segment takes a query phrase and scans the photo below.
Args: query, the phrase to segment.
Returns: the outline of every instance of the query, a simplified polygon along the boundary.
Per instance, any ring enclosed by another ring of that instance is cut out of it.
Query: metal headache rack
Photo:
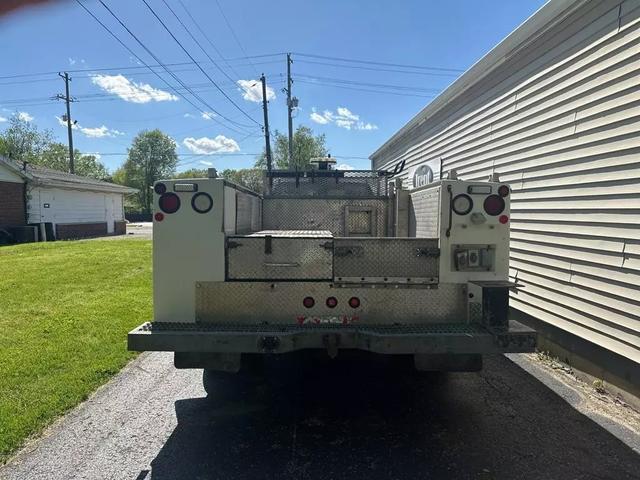
[[[264,189],[266,197],[282,198],[318,197],[327,198],[386,198],[389,194],[387,178],[391,175],[387,172],[366,170],[326,170],[314,169],[305,171],[299,170],[274,170],[265,172],[265,182]]]

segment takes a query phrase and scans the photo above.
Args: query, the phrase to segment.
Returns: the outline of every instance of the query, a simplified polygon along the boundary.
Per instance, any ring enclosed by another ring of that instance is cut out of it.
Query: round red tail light
[[[165,193],[167,189],[165,184],[163,183],[156,183],[155,187],[154,185],[154,190],[156,194],[161,195]]]
[[[169,214],[175,213],[180,207],[180,198],[174,193],[165,193],[160,196],[159,201],[159,207],[164,213]]]
[[[360,302],[359,298],[355,297],[351,297],[348,302],[350,306],[350,307],[354,308],[354,309],[359,307],[360,306]]]
[[[337,306],[338,302],[338,300],[334,297],[328,297],[326,301],[326,306],[330,308],[334,308]]]
[[[504,211],[505,207],[505,201],[501,196],[497,195],[489,195],[484,202],[484,209],[486,213],[492,216],[496,216],[500,214]]]
[[[305,297],[303,300],[303,306],[307,308],[312,308],[315,304],[315,300],[312,298],[314,297]]]
[[[508,223],[509,219],[510,218],[506,215],[502,215],[499,217],[499,221],[501,224],[505,224]]]
[[[157,212],[154,216],[155,220],[158,221],[163,221],[164,219],[164,214],[160,212]]]
[[[498,189],[498,194],[502,197],[506,197],[509,195],[510,191],[509,187],[506,185],[501,185]]]

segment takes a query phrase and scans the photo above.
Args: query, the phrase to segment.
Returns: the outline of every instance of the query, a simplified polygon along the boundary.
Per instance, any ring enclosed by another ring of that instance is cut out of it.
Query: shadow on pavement
[[[485,359],[485,369],[482,373],[449,374],[446,380],[434,375],[417,377],[396,366],[376,365],[376,369],[365,368],[366,358],[328,363],[299,371],[298,381],[286,381],[287,373],[272,371],[272,378],[285,384],[239,402],[218,407],[206,398],[180,400],[175,403],[178,425],[152,464],[152,479],[199,478],[229,479],[296,478],[368,478],[450,478],[499,479],[534,478],[547,479],[638,478],[640,460],[635,452],[594,422],[579,413],[552,391],[501,355]]]

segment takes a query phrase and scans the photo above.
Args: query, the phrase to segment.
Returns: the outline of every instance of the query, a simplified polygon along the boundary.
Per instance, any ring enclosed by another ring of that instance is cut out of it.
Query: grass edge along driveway
[[[136,354],[126,350],[126,335],[129,330],[151,318],[151,241],[119,240],[115,241],[86,241],[39,243],[0,247],[0,464],[5,464],[11,453],[21,446],[27,438],[40,432],[55,419],[88,397],[90,393],[114,375]]]

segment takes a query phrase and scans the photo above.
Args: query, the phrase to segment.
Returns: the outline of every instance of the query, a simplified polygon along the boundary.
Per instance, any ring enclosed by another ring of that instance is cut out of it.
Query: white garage
[[[20,177],[25,184],[24,203],[26,207],[26,224],[39,226],[40,239],[64,239],[123,234],[127,231],[124,215],[124,195],[135,193],[136,189],[29,164],[23,164],[0,158],[0,168]]]

